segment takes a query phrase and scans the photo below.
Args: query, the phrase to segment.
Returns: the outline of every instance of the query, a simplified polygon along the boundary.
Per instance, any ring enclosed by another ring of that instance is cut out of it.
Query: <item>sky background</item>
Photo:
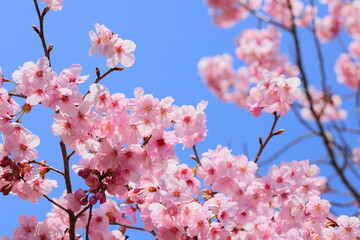
[[[173,96],[176,105],[195,105],[203,99],[209,102],[206,112],[208,119],[208,137],[197,145],[199,154],[220,145],[231,147],[235,155],[246,153],[250,160],[254,158],[259,147],[258,136],[266,137],[272,122],[272,114],[263,113],[260,118],[253,118],[250,113],[232,104],[221,102],[210,92],[198,74],[197,63],[202,57],[228,53],[235,57],[235,39],[245,28],[257,28],[258,22],[252,17],[229,29],[221,29],[213,24],[206,5],[203,0],[169,0],[146,1],[134,0],[130,1],[118,0],[83,0],[73,1],[65,0],[64,9],[58,12],[50,11],[45,18],[45,34],[47,43],[55,45],[51,55],[53,70],[58,73],[65,68],[69,68],[74,62],[82,65],[84,75],[90,75],[88,81],[80,87],[84,94],[95,78],[95,67],[99,67],[102,73],[108,69],[105,58],[89,57],[88,52],[91,42],[88,35],[89,31],[94,29],[93,23],[103,24],[123,38],[133,40],[137,44],[135,65],[120,72],[113,73],[101,82],[107,86],[112,93],[121,92],[132,98],[135,87],[143,87],[145,91],[161,99],[167,96]],[[32,0],[22,1],[0,1],[0,65],[6,78],[11,78],[11,74],[27,61],[37,61],[43,54],[39,38],[31,27],[39,24]],[[61,157],[58,137],[51,135],[50,128],[52,122],[51,111],[37,105],[30,114],[24,117],[22,124],[42,139],[37,149],[39,153],[39,160],[46,159],[49,164],[61,169]],[[35,215],[42,221],[51,209],[51,205],[45,199],[36,204],[21,200],[12,195],[6,197],[0,196],[0,203],[2,207],[0,214],[0,236],[4,234],[10,236],[13,229],[18,226],[17,219],[20,214]],[[273,139],[263,153],[262,160],[266,159],[291,140],[306,132],[292,113],[280,118],[277,129],[285,129],[285,133]],[[285,161],[322,158],[325,153],[319,140],[314,137],[305,142],[297,145],[280,157],[279,161]],[[307,31],[302,31],[306,36],[302,39],[306,68],[313,85],[320,86],[319,68],[314,56],[315,52],[311,36]],[[327,73],[330,85],[334,85],[335,92],[344,95],[350,92],[346,87],[337,85],[333,69],[333,65],[341,49],[336,42],[325,45]],[[288,54],[290,59],[294,59],[294,47],[289,36],[284,33],[282,52]],[[192,153],[191,149],[182,150],[180,146],[177,153],[181,160],[194,165],[188,158]],[[59,187],[49,196],[60,197],[64,187],[63,181],[58,181]],[[129,239],[141,239],[152,236],[132,231]],[[353,115],[353,100],[345,104],[350,116]],[[358,146],[358,136],[350,136],[352,146]],[[353,209],[340,209],[337,213],[354,214]],[[321,175],[331,175],[331,169],[323,168]],[[244,63],[236,59],[234,63],[236,69]],[[268,166],[264,166],[260,168],[263,175],[267,172]],[[331,199],[331,194],[323,197]],[[78,159],[73,158],[73,164]],[[51,173],[49,177],[56,176]]]

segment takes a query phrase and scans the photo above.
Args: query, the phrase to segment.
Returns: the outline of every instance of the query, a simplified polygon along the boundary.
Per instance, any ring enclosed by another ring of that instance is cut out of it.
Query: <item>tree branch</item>
[[[53,204],[66,212],[70,211],[69,210],[63,207],[59,204],[55,202],[55,201],[51,199],[45,194],[43,196],[50,202]]]
[[[274,133],[274,130],[278,120],[279,120],[280,116],[275,113],[274,114],[274,120],[272,126],[266,139],[265,142],[262,142],[262,138],[260,137],[259,136],[260,146],[258,152],[254,160],[253,160],[256,164],[260,158],[262,152],[265,148],[268,143],[273,136],[281,134],[283,131],[280,130]]]
[[[149,231],[147,231],[143,228],[132,226],[122,224],[114,222],[109,224],[114,225],[115,225],[130,229],[138,230],[147,232]],[[156,236],[156,234],[154,230],[153,230],[148,233],[150,233],[154,236]]]
[[[44,28],[43,24],[44,18],[49,9],[48,7],[45,8],[42,13],[40,11],[37,0],[33,0],[36,10],[39,21],[40,30],[35,26],[33,26],[33,28],[38,35],[39,35],[43,49],[45,55],[48,59],[49,60],[49,64],[51,67],[50,52],[47,46],[44,33]]]
[[[320,120],[320,116],[315,112],[313,105],[313,100],[309,90],[308,78],[307,78],[302,61],[302,57],[299,40],[298,36],[297,29],[294,23],[294,16],[292,12],[292,8],[290,0],[287,0],[288,6],[290,10],[292,22],[291,32],[293,37],[294,42],[296,51],[296,59],[302,78],[305,90],[305,93],[310,105],[309,107],[311,112],[315,119],[316,124],[319,130],[320,135],[323,141],[325,147],[331,160],[331,163],[335,169],[342,181],[349,190],[353,195],[359,204],[360,202],[360,196],[356,189],[353,186],[346,177],[344,173],[341,169],[336,159],[334,151],[332,147],[332,140],[328,137],[322,124]]]
[[[100,71],[99,68],[96,68],[96,72],[97,76],[96,81],[95,79],[94,84],[98,83],[104,78],[112,72],[117,71],[122,71],[125,69],[122,67],[112,67],[114,68],[110,68],[107,72],[102,75],[100,75]],[[90,92],[90,90],[88,90],[88,91],[83,97],[84,100],[85,96],[89,94]]]
[[[91,222],[92,214],[92,205],[90,204],[89,214],[88,219],[86,226],[86,240],[89,240],[89,235],[88,237],[89,232],[90,220]]]
[[[258,167],[263,166],[275,160],[292,147],[304,140],[309,138],[315,136],[314,133],[310,133],[312,132],[301,135],[289,142],[285,145],[279,150],[271,156],[266,160],[258,164],[260,166]]]
[[[57,169],[52,167],[49,165],[33,160],[28,162],[30,163],[34,163],[45,167],[50,169],[51,170],[52,170],[64,176],[64,173],[61,171]]]

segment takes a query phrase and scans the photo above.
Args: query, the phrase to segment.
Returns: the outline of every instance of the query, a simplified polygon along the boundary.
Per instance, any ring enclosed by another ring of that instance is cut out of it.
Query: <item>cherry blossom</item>
[[[41,0],[48,5],[46,6],[55,11],[62,10],[63,6],[63,0]]]
[[[360,1],[345,2],[338,0],[324,1],[328,11],[322,18],[316,17],[317,8],[297,0],[263,1],[207,0],[214,22],[222,28],[230,27],[252,14],[270,26],[244,30],[236,40],[236,55],[244,64],[236,70],[233,66],[234,58],[229,54],[202,58],[198,64],[199,73],[209,88],[222,100],[235,103],[259,117],[264,110],[275,115],[275,120],[269,137],[264,141],[259,137],[260,151],[253,162],[250,154],[233,154],[238,150],[220,146],[198,155],[196,146],[207,137],[207,101],[203,100],[195,107],[191,105],[176,106],[172,97],[157,98],[140,87],[135,89],[133,98],[114,92],[98,82],[110,72],[124,68],[115,68],[119,64],[128,68],[135,63],[135,43],[121,38],[104,25],[94,24],[95,30],[89,32],[91,43],[89,55],[105,56],[109,71],[102,75],[96,69],[96,79],[84,95],[78,86],[90,77],[82,74],[82,66],[78,63],[57,72],[51,68],[49,58],[43,57],[36,62],[26,62],[12,74],[12,80],[5,80],[0,67],[0,129],[3,141],[0,145],[0,192],[5,196],[11,194],[36,204],[44,196],[54,207],[41,222],[34,216],[19,215],[19,227],[14,229],[11,239],[59,239],[71,240],[85,238],[127,240],[127,228],[149,232],[157,239],[273,239],[360,239],[359,216],[335,216],[330,213],[331,203],[323,198],[330,185],[326,178],[320,176],[320,169],[308,160],[283,162],[269,166],[267,173],[257,160],[271,137],[284,131],[273,132],[277,119],[289,113],[292,103],[299,99],[303,119],[316,121],[316,125],[331,127],[322,123],[347,119],[347,112],[341,108],[341,97],[327,89],[320,91],[308,86],[301,66],[292,65],[286,55],[281,55],[281,29],[296,37],[297,27],[315,28],[313,34],[324,43],[335,38],[343,25],[352,38],[348,53],[340,55],[335,66],[338,81],[353,89],[359,89],[359,20]],[[53,111],[51,132],[59,138],[64,169],[59,170],[49,165],[52,161],[38,160],[39,154],[35,148],[40,145],[40,138],[20,123],[37,103]],[[342,157],[352,159],[354,163],[346,162],[346,166],[360,165],[360,148],[347,145]],[[48,196],[58,184],[49,171],[65,179],[66,189],[58,199]],[[185,164],[178,153],[181,148],[194,151],[193,164]],[[49,9],[62,10],[63,0],[43,0]],[[80,180],[81,187],[75,186],[70,177],[70,166]],[[342,149],[332,138],[327,147]],[[325,135],[326,142],[330,133],[320,131],[316,135]],[[299,71],[307,95],[302,92]],[[13,89],[7,91],[8,83],[14,84]],[[18,97],[22,99],[22,108],[16,101]],[[44,54],[49,57],[50,50]]]

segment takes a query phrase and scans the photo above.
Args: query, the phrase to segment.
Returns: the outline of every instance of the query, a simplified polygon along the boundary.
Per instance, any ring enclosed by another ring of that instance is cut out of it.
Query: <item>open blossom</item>
[[[175,124],[174,129],[176,134],[179,138],[181,143],[183,143],[185,147],[191,148],[197,143],[204,140],[207,131],[206,128],[206,115],[204,111],[207,105],[207,101],[202,101],[197,105],[196,109],[192,106],[183,105],[177,113],[175,117]]]
[[[306,205],[306,214],[312,215],[311,216],[311,217],[319,219],[325,219],[327,216],[329,212],[330,207],[331,207],[330,203],[326,200],[320,199],[320,197],[318,196],[314,196],[310,198],[309,197],[309,201]]]
[[[20,69],[15,71],[12,75],[12,77],[17,84],[18,84],[17,89],[18,92],[25,95],[31,95],[34,91],[39,89],[43,92],[48,83],[55,76],[50,67],[48,59],[45,57],[41,57],[37,63],[31,62],[26,62]]]
[[[273,78],[270,73],[265,73],[262,81],[258,82],[257,87],[251,88],[250,93],[249,108],[254,116],[259,116],[262,109],[266,109],[268,112],[273,113],[275,112],[279,115],[286,115],[290,109],[290,105],[297,99],[301,96],[300,83],[300,79],[295,77],[291,78],[286,78],[283,76]]]
[[[24,180],[26,181],[19,181],[15,182],[13,187],[12,190],[13,193],[18,195],[19,197],[20,198],[24,200],[28,200],[34,203],[37,203],[40,198],[42,198],[44,194],[49,194],[52,190],[53,187],[57,187],[57,180],[43,179],[39,174],[35,173],[31,173],[31,174],[25,177]]]
[[[338,230],[339,236],[345,237],[345,239],[355,239],[360,238],[360,227],[359,229],[360,223],[360,219],[356,217],[350,217],[343,215],[342,215],[337,218],[336,222],[339,226]]]
[[[41,0],[48,5],[46,6],[55,11],[61,10],[63,7],[63,0]]]
[[[92,43],[91,47],[89,51],[89,55],[93,56],[97,50],[99,52],[99,56],[103,55],[107,57],[107,65],[112,68],[116,66],[119,63],[125,67],[129,67],[133,65],[135,61],[135,57],[133,53],[135,51],[136,47],[135,43],[130,40],[124,40],[120,38],[104,25],[101,25],[97,23],[95,25],[96,34],[94,31],[90,31],[89,34]]]
[[[89,32],[89,36],[92,42],[92,44],[89,50],[89,55],[92,56],[94,55],[96,51],[99,51],[99,56],[105,55],[104,51],[105,51],[109,44],[110,40],[117,37],[113,32],[104,25],[101,25],[97,23],[93,25],[95,26],[96,34],[93,30]]]
[[[109,51],[105,54],[108,56],[107,65],[110,67],[114,67],[119,63],[125,67],[129,67],[133,65],[135,61],[135,57],[133,52],[135,51],[136,47],[135,43],[133,41],[129,40],[124,40],[120,38],[113,38],[110,42],[107,51]]]
[[[37,225],[37,219],[35,216],[27,217],[27,216],[23,214],[19,216],[18,221],[20,226],[14,229],[13,234],[13,240],[32,239],[33,235],[34,237],[36,227]]]
[[[73,64],[69,69],[65,69],[60,72],[62,73],[60,73],[57,81],[61,87],[70,87],[70,88],[76,86],[77,86],[77,84],[83,83],[87,80],[89,75],[84,76],[80,76],[81,72],[82,72],[82,68],[80,64]],[[70,86],[68,85],[71,85],[71,87]]]
[[[39,145],[40,141],[39,137],[31,133],[20,125],[15,123],[11,123],[13,124],[8,125],[6,129],[4,129],[3,137],[5,145],[8,151],[12,153],[12,157],[14,161],[19,162],[25,160],[29,161],[34,160],[38,157],[38,153],[34,148]]]

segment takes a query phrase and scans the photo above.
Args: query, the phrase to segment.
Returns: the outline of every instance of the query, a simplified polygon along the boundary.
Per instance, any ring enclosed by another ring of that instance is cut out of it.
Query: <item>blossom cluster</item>
[[[328,7],[328,14],[322,18],[317,18],[315,23],[316,31],[316,35],[321,41],[326,42],[334,39],[339,33],[343,25],[350,36],[355,39],[359,39],[360,35],[359,26],[360,28],[360,22],[358,16],[360,9],[360,1],[354,1],[346,2],[344,1],[337,0],[333,1],[327,1]]]
[[[262,109],[273,104],[273,107],[268,108],[269,112],[278,112],[281,116],[287,113],[290,105],[299,97],[299,90],[293,90],[299,86],[300,82],[293,83],[291,94],[296,94],[292,97],[286,96],[282,96],[281,94],[290,90],[290,85],[282,83],[286,77],[295,77],[298,73],[298,68],[290,63],[285,55],[279,55],[280,49],[280,33],[275,27],[271,27],[260,29],[249,29],[244,31],[237,40],[236,54],[238,58],[248,65],[246,67],[242,65],[237,72],[233,69],[233,58],[228,54],[204,58],[200,60],[198,67],[200,74],[211,90],[221,99],[228,102],[235,101],[239,106],[250,110],[254,115],[259,116]],[[252,83],[263,86],[259,93],[258,88],[252,87]],[[271,90],[272,96],[268,95],[267,89]],[[275,103],[280,106],[275,107]],[[278,91],[279,86],[282,90]]]
[[[103,56],[107,57],[107,65],[112,68],[116,66],[119,63],[125,67],[129,67],[133,65],[135,61],[135,57],[133,53],[135,51],[136,47],[135,43],[130,40],[124,40],[120,38],[110,30],[104,25],[101,25],[97,23],[95,27],[96,32],[90,31],[89,35],[92,41],[92,45],[89,51],[90,56],[93,56],[97,50],[99,52],[99,56]]]
[[[347,116],[346,110],[340,108],[342,101],[339,95],[336,94],[326,95],[321,91],[319,91],[312,87],[310,87],[309,92],[312,98],[312,105],[315,112],[319,117],[322,122],[332,121],[345,120]],[[309,102],[304,93],[299,100],[302,105],[301,114],[304,119],[310,120],[314,121],[314,117],[311,112]]]
[[[334,217],[330,212],[331,203],[319,196],[327,191],[326,178],[319,177],[320,169],[308,160],[285,162],[272,166],[265,175],[261,175],[257,161],[250,161],[246,155],[235,156],[229,148],[220,146],[203,154],[199,158],[195,145],[205,139],[207,132],[206,101],[202,101],[195,107],[190,105],[176,106],[172,97],[159,99],[139,88],[134,89],[134,96],[130,98],[121,93],[113,93],[98,81],[112,71],[124,69],[115,67],[120,63],[124,67],[131,67],[135,61],[134,53],[136,46],[131,40],[123,40],[104,25],[95,24],[95,31],[89,33],[92,43],[89,53],[107,57],[109,72],[101,76],[97,70],[97,78],[84,95],[78,86],[88,80],[88,76],[83,76],[81,65],[75,64],[59,73],[53,72],[48,58],[42,57],[36,62],[26,62],[12,74],[12,80],[5,79],[0,68],[0,130],[3,142],[0,146],[0,191],[3,195],[14,194],[21,199],[37,203],[43,196],[53,204],[53,208],[42,222],[34,216],[19,215],[19,227],[15,228],[11,240],[29,239],[68,240],[80,239],[85,234],[87,239],[102,240],[127,240],[126,230],[132,228],[149,232],[157,239],[202,239],[206,240],[239,239],[297,240],[304,239],[360,239],[360,218],[342,215]],[[280,32],[272,27],[244,31],[237,40],[236,56],[249,66],[235,71],[232,66],[233,58],[227,54],[202,59],[199,64],[200,74],[218,97],[226,101],[233,101],[249,110],[255,116],[259,116],[263,110],[280,115],[287,114],[292,103],[300,97],[303,117],[310,119],[310,104],[301,94],[298,68],[289,63],[285,55],[280,55]],[[82,187],[73,191],[69,189],[70,176],[66,173],[51,167],[45,160],[37,160],[39,154],[35,148],[40,144],[40,138],[21,125],[21,120],[36,104],[54,110],[51,132],[60,138],[64,164],[74,153],[81,159],[71,167],[83,182]],[[304,7],[300,0],[279,1],[265,0],[264,10],[286,28],[290,28],[292,19],[300,26],[307,26],[314,18],[315,8],[311,6]],[[223,27],[229,27],[260,7],[261,1],[207,0],[216,23]],[[340,108],[341,101],[338,95],[320,93],[310,88],[314,109],[321,121],[340,120],[346,118],[346,112]],[[343,55],[337,65],[338,79],[353,88],[358,88],[357,64],[347,55]],[[46,178],[49,171],[60,173],[66,181],[67,189],[61,197],[51,199],[47,196],[57,185],[57,181]],[[174,149],[179,145],[188,148],[193,148],[195,155],[190,157],[198,164],[193,168],[181,162]],[[344,6],[336,0],[329,3],[330,13],[335,15],[339,6],[350,15],[352,10],[347,6],[357,6],[357,1]],[[60,10],[63,4],[62,0],[43,0],[49,9]],[[352,36],[357,36],[356,19],[345,23]],[[352,57],[359,57],[358,42],[353,42],[349,49]],[[360,150],[356,147],[353,151],[353,160],[359,164]],[[12,82],[16,87],[10,91],[2,86],[3,82]],[[22,107],[14,100],[16,96],[25,100]],[[135,227],[139,217],[144,228]],[[76,236],[70,236],[72,223]],[[111,226],[119,226],[115,231]],[[9,240],[6,235],[1,240]]]
[[[275,113],[275,112],[279,115],[286,115],[290,109],[290,105],[301,96],[300,83],[300,79],[295,77],[285,79],[287,78],[283,76],[276,78],[272,78],[270,74],[269,76],[265,76],[263,81],[258,82],[257,87],[255,87],[250,90],[249,109],[253,115],[258,117],[261,113],[262,109],[266,109],[270,113]]]
[[[40,139],[20,124],[23,114],[31,112],[33,106],[40,104],[51,109],[55,112],[51,129],[54,135],[59,136],[62,143],[81,157],[79,164],[73,165],[74,171],[85,181],[86,189],[78,189],[73,193],[66,193],[57,203],[74,212],[78,212],[89,204],[93,205],[97,203],[104,204],[108,201],[106,195],[110,194],[122,198],[128,191],[129,185],[163,173],[170,158],[175,160],[174,146],[181,144],[189,149],[205,138],[207,130],[205,109],[207,105],[206,101],[200,102],[197,107],[172,105],[174,101],[170,96],[160,100],[138,88],[134,92],[134,98],[126,98],[124,94],[118,93],[113,94],[103,85],[95,83],[91,85],[88,93],[82,94],[79,90],[79,85],[87,80],[88,76],[81,76],[82,69],[80,65],[75,64],[57,74],[52,70],[46,57],[42,57],[36,62],[27,62],[12,74],[13,81],[16,85],[16,89],[10,93],[4,88],[0,89],[1,96],[0,125],[3,141],[1,145],[0,186],[1,192],[5,195],[10,193],[18,195],[22,199],[36,203],[44,195],[48,195],[58,182],[46,178],[47,171],[54,170],[44,161],[37,161],[38,153],[35,149],[40,143]],[[23,217],[19,220],[22,227],[31,228],[26,234],[20,229],[14,231],[13,239],[36,239],[43,234],[41,229],[51,226],[46,239],[55,239],[64,237],[69,220],[66,213],[55,205],[55,209],[44,222],[36,223],[36,219]],[[94,239],[107,239],[109,233],[102,228],[103,233],[93,227],[90,236]],[[14,100],[14,96],[25,97],[25,103],[21,108]],[[99,34],[103,37],[104,26],[99,26]],[[87,222],[85,219],[79,227],[85,228]],[[128,206],[125,210],[128,214],[131,208]],[[20,117],[15,122],[15,117],[20,114]],[[118,225],[125,222],[119,220]],[[56,218],[57,223],[53,224]]]
[[[288,2],[288,0],[265,0],[262,7],[262,1],[256,0],[249,1],[247,0],[206,0],[209,7],[209,12],[212,16],[215,24],[223,28],[229,28],[248,17],[250,11],[262,9],[279,23],[286,27],[291,27],[294,17],[294,24],[305,27],[313,20],[317,12],[317,8],[308,3],[305,7],[303,2],[298,0],[292,0]],[[289,4],[291,4],[292,11],[290,11]]]
[[[257,9],[260,7],[261,1],[259,0],[254,0],[250,1],[244,0],[205,0],[210,7],[209,12],[213,17],[214,23],[220,26],[220,27],[227,28],[232,26],[238,22],[246,18],[251,10]]]

